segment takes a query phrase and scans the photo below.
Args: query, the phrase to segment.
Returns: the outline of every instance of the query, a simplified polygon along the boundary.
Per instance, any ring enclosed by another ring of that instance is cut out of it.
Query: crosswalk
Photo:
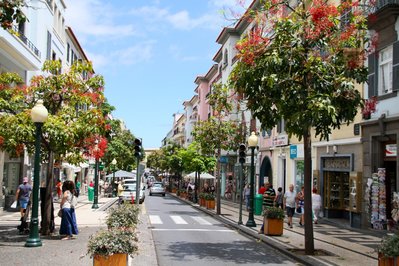
[[[153,225],[159,225],[164,224],[165,221],[170,219],[174,224],[181,225],[193,224],[202,225],[212,225],[212,223],[204,218],[199,216],[187,216],[183,218],[182,216],[176,215],[165,216],[161,218],[159,215],[149,215],[150,223]]]

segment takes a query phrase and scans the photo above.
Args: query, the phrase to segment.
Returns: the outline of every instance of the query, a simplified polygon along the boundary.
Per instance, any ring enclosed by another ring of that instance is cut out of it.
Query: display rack
[[[327,183],[325,196],[326,194],[325,203],[325,207],[329,209],[344,210],[349,210],[350,202],[349,174],[346,172],[326,172],[326,179]]]
[[[386,191],[385,182],[386,172],[385,168],[378,168],[378,172],[372,174],[372,180],[370,194],[371,220],[370,218],[372,228],[381,230],[385,227],[387,219],[386,212]]]

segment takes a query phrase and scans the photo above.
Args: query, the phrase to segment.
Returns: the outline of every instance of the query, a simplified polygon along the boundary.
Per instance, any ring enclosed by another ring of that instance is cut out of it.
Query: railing
[[[40,53],[39,49],[37,49],[35,45],[25,36],[23,32],[21,32],[18,28],[18,26],[14,25],[13,28],[14,31],[17,32],[18,35],[17,36],[35,55],[39,57],[40,57]]]
[[[369,1],[365,1],[364,5],[362,5],[368,12],[369,13],[373,13],[389,5],[398,5],[399,7],[399,0],[381,0],[373,1],[367,0]]]

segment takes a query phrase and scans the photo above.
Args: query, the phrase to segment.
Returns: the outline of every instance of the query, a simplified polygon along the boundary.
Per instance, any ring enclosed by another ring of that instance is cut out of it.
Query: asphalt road
[[[151,196],[147,195],[145,202],[147,212],[151,224],[149,230],[152,230],[159,266],[200,265],[212,266],[222,265],[296,265],[294,261],[268,246],[253,239],[249,239],[202,212],[195,209],[167,195],[165,197],[159,196]]]

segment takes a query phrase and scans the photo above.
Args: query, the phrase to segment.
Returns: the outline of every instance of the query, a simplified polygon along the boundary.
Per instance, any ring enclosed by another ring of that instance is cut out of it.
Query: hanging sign
[[[396,157],[397,155],[397,145],[395,144],[387,144],[385,147],[385,156],[388,157]]]

